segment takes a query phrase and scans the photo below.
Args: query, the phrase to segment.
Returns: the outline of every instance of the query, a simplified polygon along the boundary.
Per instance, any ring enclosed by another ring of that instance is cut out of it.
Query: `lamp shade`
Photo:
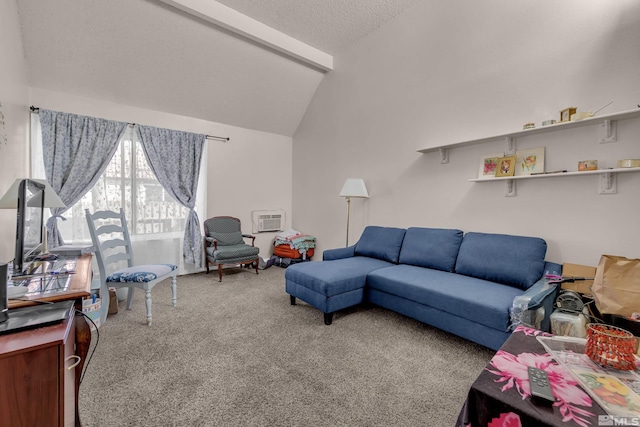
[[[33,181],[39,182],[45,186],[44,197],[44,208],[53,208],[66,207],[53,189],[45,179],[33,179]],[[20,183],[24,179],[17,179],[0,200],[0,209],[17,209],[18,191]]]
[[[368,192],[365,185],[364,181],[361,179],[352,178],[348,178],[345,182],[339,195],[340,197],[353,198],[369,198]]]

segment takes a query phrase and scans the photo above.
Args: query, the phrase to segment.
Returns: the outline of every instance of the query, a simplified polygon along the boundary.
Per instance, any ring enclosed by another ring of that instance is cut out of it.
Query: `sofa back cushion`
[[[399,263],[412,265],[445,271],[450,272],[454,271],[456,261],[458,253],[463,237],[463,231],[455,229],[420,228],[414,227],[407,230],[403,241],[399,259]]]
[[[398,262],[399,255],[405,233],[405,229],[388,227],[372,226],[367,226],[363,232],[358,242],[356,243],[354,252],[356,256],[364,256],[383,260],[394,263]]]
[[[543,274],[547,246],[545,241],[539,238],[498,234],[488,234],[470,232],[464,235],[456,263],[455,272],[460,274],[527,289],[540,278]]]

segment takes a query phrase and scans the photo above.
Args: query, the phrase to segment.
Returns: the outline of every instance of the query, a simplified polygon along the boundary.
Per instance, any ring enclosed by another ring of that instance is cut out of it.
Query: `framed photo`
[[[479,166],[478,179],[489,179],[494,178],[498,163],[498,159],[504,156],[504,153],[497,153],[486,155],[481,157],[480,165]]]
[[[544,162],[545,158],[545,147],[532,148],[534,149],[517,150],[516,153],[517,160],[516,161],[515,176],[528,175],[535,173],[540,173],[544,172],[545,168]]]
[[[582,171],[597,170],[598,168],[598,164],[597,160],[584,160],[578,162],[578,171]]]
[[[498,159],[498,165],[495,173],[495,177],[505,177],[514,176],[516,164],[517,156],[506,156]]]

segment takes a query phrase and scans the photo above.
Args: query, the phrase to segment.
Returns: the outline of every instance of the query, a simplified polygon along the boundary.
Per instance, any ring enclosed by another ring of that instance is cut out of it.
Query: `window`
[[[155,235],[148,237],[161,238],[163,234],[167,237],[181,237],[183,232],[188,209],[177,202],[166,192],[156,178],[145,158],[140,142],[135,140],[135,132],[129,127],[121,140],[118,148],[103,175],[89,192],[63,215],[67,220],[58,222],[58,227],[65,241],[70,240],[74,242],[89,242],[91,239],[85,223],[85,208],[93,212],[100,210],[119,210],[121,206],[126,214],[129,231],[133,239],[138,235]]]
[[[106,170],[91,190],[86,193],[79,202],[62,214],[66,221],[58,220],[58,228],[67,244],[82,244],[92,242],[86,222],[85,208],[93,212],[100,210],[109,210],[118,211],[120,207],[124,209],[132,242],[136,264],[164,262],[178,264],[180,274],[187,272],[182,260],[182,246],[184,229],[188,210],[169,195],[157,180],[147,161],[134,129],[130,126],[125,131],[117,149]],[[42,147],[39,117],[35,114],[32,118],[32,164],[34,177],[45,178],[44,167],[42,161]],[[204,197],[206,181],[206,162],[202,162],[195,210],[200,217],[204,211]],[[206,158],[206,144],[202,157]]]

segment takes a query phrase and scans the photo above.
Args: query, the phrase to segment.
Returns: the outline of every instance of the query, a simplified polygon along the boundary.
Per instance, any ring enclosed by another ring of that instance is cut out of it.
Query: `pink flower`
[[[557,364],[551,364],[546,369],[550,384],[554,394],[559,400],[565,403],[569,403],[583,406],[592,407],[592,402],[590,396],[581,389],[573,378],[564,368]]]
[[[497,162],[493,159],[486,159],[484,163],[484,173],[485,175],[495,171],[497,167]]]
[[[490,363],[494,370],[487,368],[487,370],[499,377],[496,382],[505,382],[502,388],[502,392],[514,388],[520,394],[523,400],[531,395],[527,367],[532,366],[547,371],[551,388],[557,400],[554,406],[558,406],[564,421],[572,420],[581,426],[585,426],[586,421],[579,416],[595,415],[590,412],[576,406],[592,407],[592,399],[579,387],[577,382],[559,365],[555,363],[549,354],[522,353],[515,355],[499,350]]]
[[[552,336],[552,334],[533,328],[520,325],[518,325],[513,332],[519,332],[523,333],[528,336],[535,336],[539,335],[546,336]]]
[[[511,412],[507,413],[502,413],[499,418],[494,418],[488,423],[488,427],[521,427],[521,421],[519,417],[516,413]]]

